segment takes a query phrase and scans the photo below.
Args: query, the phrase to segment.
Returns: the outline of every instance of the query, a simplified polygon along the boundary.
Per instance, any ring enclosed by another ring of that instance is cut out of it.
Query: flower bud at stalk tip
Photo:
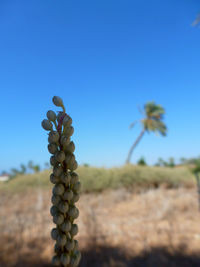
[[[63,102],[61,98],[58,96],[54,96],[52,100],[54,104],[55,105],[59,107],[62,107],[63,106]]]

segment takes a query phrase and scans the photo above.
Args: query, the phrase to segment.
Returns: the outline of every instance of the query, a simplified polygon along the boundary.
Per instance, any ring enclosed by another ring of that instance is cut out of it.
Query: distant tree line
[[[22,164],[21,163],[19,168],[11,168],[10,173],[10,177],[13,178],[19,175],[23,175],[29,173],[36,173],[40,172],[42,168],[41,167],[39,164],[35,164],[31,159],[27,164],[28,165]],[[47,161],[44,165],[45,170],[50,168],[50,165]]]
[[[155,166],[164,167],[174,167],[176,166],[175,161],[173,157],[170,157],[168,161],[166,161],[161,158],[159,158],[157,162],[153,165]],[[147,166],[148,165],[144,157],[142,157],[137,161],[137,165],[143,166]]]
[[[155,166],[166,167],[172,167],[172,168],[176,166],[175,159],[172,157],[171,157],[167,160],[169,161],[166,161],[161,158],[159,158],[156,164],[155,165]]]
[[[169,167],[174,168],[172,167],[183,165],[188,166],[192,165],[191,166],[195,168],[200,169],[200,157],[195,158],[191,158],[187,159],[183,157],[180,158],[178,162],[177,163],[173,157],[171,157],[167,160],[165,160],[160,157],[154,165],[154,166],[163,167]],[[137,165],[143,166],[147,166],[148,165],[144,157],[142,157],[137,161]]]

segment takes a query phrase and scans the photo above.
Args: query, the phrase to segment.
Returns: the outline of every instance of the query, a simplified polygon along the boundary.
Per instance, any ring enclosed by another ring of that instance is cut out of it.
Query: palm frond
[[[156,121],[155,126],[155,131],[162,135],[162,136],[166,136],[167,132],[167,128],[165,124],[161,121]]]
[[[148,132],[153,132],[158,133],[164,136],[166,135],[167,129],[166,125],[162,122],[163,118],[163,116],[165,113],[165,109],[160,105],[155,104],[155,102],[151,101],[153,102],[147,102],[144,107],[145,112],[147,117],[142,120],[141,121],[145,130]]]
[[[147,103],[146,103],[144,107],[146,115],[146,116],[151,118],[154,117],[155,119],[159,119],[163,117],[161,116],[163,116],[165,112],[164,108],[160,105],[155,104],[155,102],[149,102]]]
[[[193,27],[197,26],[200,22],[200,14],[198,14],[195,20],[196,21],[193,21],[192,25]]]
[[[136,121],[132,122],[129,126],[129,129],[132,129],[135,125],[137,122],[138,121]]]
[[[144,116],[145,114],[143,110],[139,105],[138,108],[137,106],[139,113],[140,111],[140,114]]]

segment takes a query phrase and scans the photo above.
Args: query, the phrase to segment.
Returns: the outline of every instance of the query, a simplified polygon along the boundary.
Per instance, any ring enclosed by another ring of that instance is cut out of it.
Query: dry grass
[[[107,190],[100,194],[98,193],[83,194],[79,203],[80,215],[78,220],[80,231],[78,238],[83,255],[81,266],[106,267],[145,266],[153,267],[158,266],[179,266],[183,267],[196,266],[200,266],[200,230],[199,226],[200,218],[200,214],[198,210],[196,190],[183,188],[175,189],[169,189],[159,188],[136,194],[125,189],[111,190]],[[50,266],[50,260],[52,252],[53,242],[50,238],[50,230],[53,226],[51,218],[49,214],[50,202],[50,190],[39,190],[41,191],[32,190],[15,194],[7,192],[2,193],[0,197],[0,205],[1,203],[0,215],[1,219],[0,224],[0,266],[4,267],[17,266]]]

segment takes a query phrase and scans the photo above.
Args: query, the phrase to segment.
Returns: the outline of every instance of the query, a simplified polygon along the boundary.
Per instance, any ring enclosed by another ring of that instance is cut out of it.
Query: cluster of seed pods
[[[77,162],[73,153],[75,149],[74,143],[70,140],[74,130],[71,117],[65,113],[65,108],[62,99],[57,96],[53,96],[53,103],[57,106],[63,109],[57,114],[51,110],[47,112],[47,119],[42,120],[42,127],[49,132],[48,137],[48,150],[52,155],[50,159],[50,163],[54,169],[50,176],[50,180],[54,185],[52,192],[52,200],[51,198],[52,205],[50,212],[53,217],[53,222],[55,223],[56,227],[52,229],[51,234],[52,239],[56,241],[54,249],[55,253],[52,259],[52,264],[55,266],[74,267],[78,266],[82,255],[78,249],[78,241],[74,239],[74,238],[78,232],[78,226],[73,222],[79,215],[79,211],[75,205],[75,203],[79,200],[79,196],[81,185],[77,173],[74,172],[78,166]]]

